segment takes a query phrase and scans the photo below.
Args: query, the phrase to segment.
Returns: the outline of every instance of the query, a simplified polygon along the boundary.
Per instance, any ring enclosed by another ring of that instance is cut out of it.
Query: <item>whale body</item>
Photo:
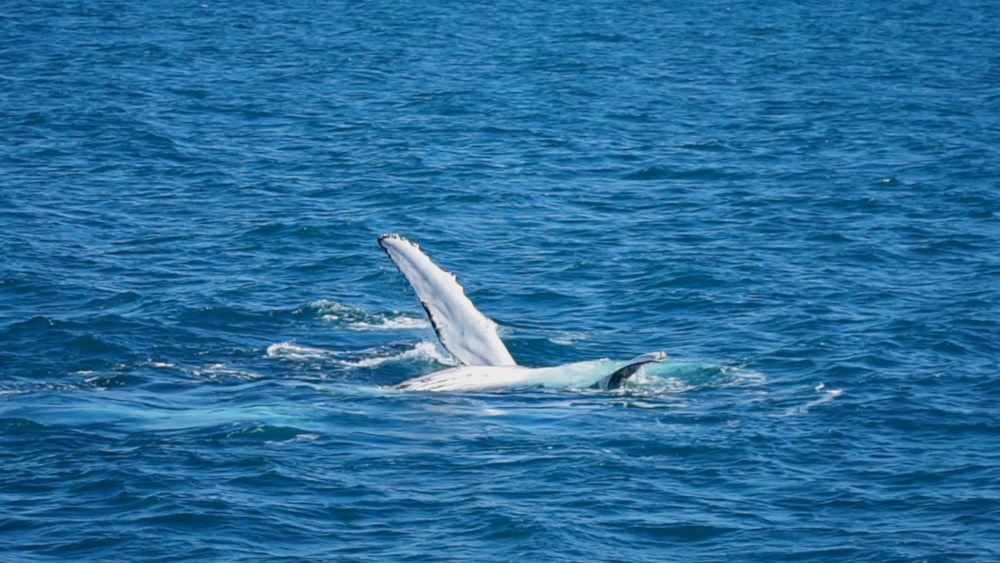
[[[497,325],[474,307],[454,275],[439,268],[417,245],[396,234],[387,234],[379,237],[379,244],[413,288],[441,345],[463,365],[404,381],[396,388],[409,391],[469,391],[501,387],[541,385],[554,378],[579,382],[579,386],[607,390],[619,388],[646,363],[663,361],[666,356],[664,352],[651,352],[632,359],[624,366],[609,373],[595,374],[593,369],[604,367],[602,362],[585,362],[545,368],[533,368],[518,366],[496,332]]]

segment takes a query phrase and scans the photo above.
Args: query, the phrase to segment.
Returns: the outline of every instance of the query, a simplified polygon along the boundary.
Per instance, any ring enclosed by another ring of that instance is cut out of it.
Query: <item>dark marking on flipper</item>
[[[517,364],[497,334],[495,323],[480,312],[470,300],[454,275],[440,268],[414,243],[396,234],[379,236],[378,242],[393,263],[410,284],[426,314],[442,347],[463,364],[487,366],[512,366]]]
[[[443,345],[444,340],[441,328],[430,308],[424,300],[421,300],[418,293],[417,297],[420,304],[422,306],[439,342]],[[405,239],[395,232],[391,234],[384,234],[378,237],[378,244],[385,252],[389,258],[395,265],[395,261],[387,246],[383,244],[383,239],[393,239],[403,241],[419,249],[419,245]]]

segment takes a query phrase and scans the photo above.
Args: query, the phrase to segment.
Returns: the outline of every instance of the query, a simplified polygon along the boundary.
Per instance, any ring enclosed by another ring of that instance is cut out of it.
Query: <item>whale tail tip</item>
[[[636,373],[644,364],[655,362],[661,362],[666,358],[667,353],[660,351],[643,354],[632,359],[626,366],[603,378],[590,388],[599,389],[606,391],[620,388],[626,380]]]

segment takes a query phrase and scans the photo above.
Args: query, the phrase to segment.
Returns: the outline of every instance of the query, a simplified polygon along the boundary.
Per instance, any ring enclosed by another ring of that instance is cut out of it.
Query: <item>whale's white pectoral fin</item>
[[[453,274],[441,270],[413,243],[394,233],[379,237],[379,244],[413,288],[429,319],[442,346],[463,364],[486,366],[512,366],[516,364],[496,332],[496,324],[478,311],[466,295]]]
[[[636,373],[642,365],[652,362],[662,362],[666,356],[665,352],[659,351],[644,354],[632,359],[626,366],[603,378],[591,387],[607,391],[621,387],[624,381]]]

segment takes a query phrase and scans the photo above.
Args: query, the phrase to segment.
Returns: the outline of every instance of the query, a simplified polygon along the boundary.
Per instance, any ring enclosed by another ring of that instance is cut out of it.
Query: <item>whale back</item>
[[[462,364],[474,366],[515,366],[515,362],[498,336],[495,323],[476,309],[456,280],[454,275],[439,268],[420,250],[419,246],[396,234],[387,234],[379,237],[379,244],[413,288],[442,346]]]

